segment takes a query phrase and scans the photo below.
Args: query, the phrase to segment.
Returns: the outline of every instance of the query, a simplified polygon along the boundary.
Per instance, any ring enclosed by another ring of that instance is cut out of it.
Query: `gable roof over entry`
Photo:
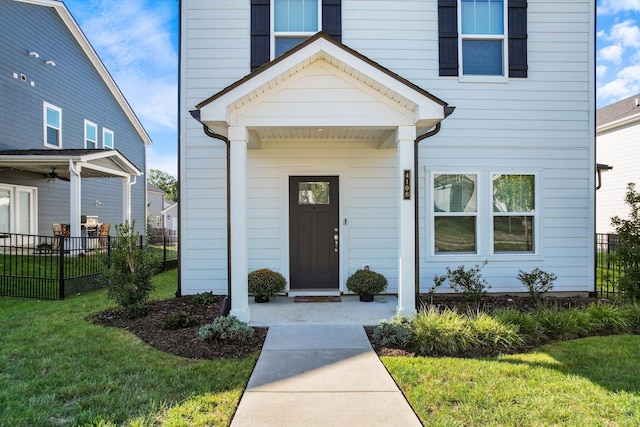
[[[415,125],[419,134],[433,127],[454,111],[447,103],[366,57],[320,32],[287,53],[198,104],[194,116],[210,129],[226,137],[229,126],[245,126],[249,130],[250,146],[256,147],[271,140],[310,139],[377,140],[381,148],[395,145],[395,129],[399,126]]]

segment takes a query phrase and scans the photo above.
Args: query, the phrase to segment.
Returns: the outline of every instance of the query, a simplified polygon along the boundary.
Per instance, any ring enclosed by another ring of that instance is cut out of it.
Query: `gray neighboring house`
[[[52,223],[69,224],[72,237],[81,235],[81,215],[97,216],[100,223],[120,224],[127,220],[136,220],[136,231],[144,232],[146,205],[145,181],[142,176],[146,166],[146,145],[152,141],[114,81],[63,2],[47,0],[0,0],[0,232],[11,233],[52,235]]]
[[[166,193],[161,189],[150,183],[147,183],[147,219],[150,229],[164,228],[163,216],[162,212],[165,207],[165,201],[164,196]]]
[[[614,233],[610,218],[616,216],[627,218],[629,211],[629,207],[624,200],[628,183],[634,183],[640,186],[640,170],[638,166],[640,159],[640,93],[610,105],[597,110],[596,115],[596,156],[599,172],[599,188],[596,195],[596,233]]]

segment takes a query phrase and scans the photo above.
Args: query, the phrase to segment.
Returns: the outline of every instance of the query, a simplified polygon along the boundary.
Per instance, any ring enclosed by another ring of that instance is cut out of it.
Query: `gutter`
[[[208,137],[221,140],[226,144],[226,180],[227,192],[226,199],[227,221],[227,281],[228,279],[227,295],[224,300],[222,309],[221,316],[228,316],[231,309],[231,295],[232,291],[231,286],[231,241],[230,200],[230,142],[228,138],[213,131],[205,124],[201,122],[200,113],[200,109],[189,111],[192,117],[200,123],[202,124],[203,131]]]
[[[417,309],[420,295],[420,259],[419,246],[420,242],[419,227],[419,172],[419,164],[418,153],[419,143],[423,140],[429,138],[438,134],[441,129],[441,120],[433,128],[420,135],[415,139],[414,150],[414,196],[415,200],[414,207],[414,215],[415,219],[414,224],[415,229],[414,234],[414,248],[415,257],[414,261],[415,277],[414,291],[415,293],[415,304]],[[443,120],[450,116],[455,111],[455,106],[444,106],[444,116]]]

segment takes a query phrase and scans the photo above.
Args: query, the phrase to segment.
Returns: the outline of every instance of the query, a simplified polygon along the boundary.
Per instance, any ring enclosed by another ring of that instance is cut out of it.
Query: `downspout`
[[[420,308],[418,306],[420,294],[420,259],[419,246],[420,242],[419,227],[419,162],[418,153],[419,143],[423,140],[438,134],[441,129],[441,122],[438,122],[433,129],[426,132],[416,138],[414,145],[414,196],[415,200],[414,207],[415,211],[414,212],[415,220],[414,225],[415,229],[414,234],[415,260],[414,258],[415,278],[415,283],[414,287],[415,295],[415,302],[416,308]],[[451,115],[456,108],[448,105],[444,107],[444,120]]]
[[[226,187],[227,233],[227,269],[228,283],[227,296],[224,298],[221,316],[228,316],[231,309],[231,229],[230,212],[231,214],[230,203],[230,143],[229,139],[222,135],[218,134],[213,131],[205,124],[200,121],[200,110],[189,110],[190,113],[194,119],[203,125],[203,131],[208,137],[221,140],[226,144]]]

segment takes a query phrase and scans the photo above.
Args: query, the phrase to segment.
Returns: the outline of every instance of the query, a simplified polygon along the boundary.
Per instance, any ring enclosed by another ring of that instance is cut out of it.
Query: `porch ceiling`
[[[102,178],[140,176],[142,172],[118,151],[114,150],[68,149],[59,150],[53,149],[43,149],[41,150],[12,150],[0,151],[0,167],[6,167],[41,174],[45,178],[54,172],[59,179],[69,180],[71,172],[69,167],[70,161],[76,166],[81,166],[81,178]]]

